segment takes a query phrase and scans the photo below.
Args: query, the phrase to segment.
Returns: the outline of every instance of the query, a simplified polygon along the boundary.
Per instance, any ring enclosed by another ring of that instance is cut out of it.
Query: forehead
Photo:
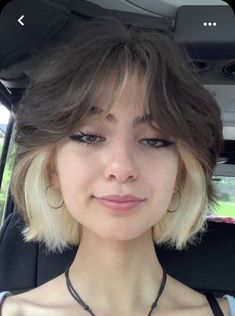
[[[115,115],[111,114],[112,113],[107,113],[107,110],[104,111],[102,108],[98,107],[93,107],[88,114],[88,120],[94,120],[98,119],[102,117],[103,118],[108,122],[113,124],[117,124],[118,120]],[[133,127],[135,127],[145,123],[150,122],[154,123],[155,121],[151,113],[147,113],[145,114],[136,116],[133,120]]]
[[[126,75],[123,81],[117,85],[112,79],[105,85],[95,101],[95,105],[90,108],[86,116],[86,120],[104,119],[111,123],[116,124],[118,120],[115,114],[111,113],[117,113],[120,111],[125,113],[129,116],[134,117],[134,121],[133,122],[134,126],[147,122],[154,121],[153,117],[149,110],[147,105],[148,103],[146,96],[146,87],[145,80],[141,77],[134,75]]]

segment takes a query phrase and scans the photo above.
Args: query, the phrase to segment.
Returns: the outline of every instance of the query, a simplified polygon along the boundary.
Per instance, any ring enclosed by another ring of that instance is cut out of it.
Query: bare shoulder
[[[37,296],[30,291],[25,293],[24,293],[7,297],[4,301],[2,305],[2,312],[1,316],[24,316],[35,315],[35,316],[40,314],[43,315],[47,315],[44,312],[43,307],[39,300],[35,299]]]
[[[217,301],[222,311],[224,316],[231,316],[228,302],[226,298],[216,298]],[[206,298],[206,300],[205,302],[201,307],[202,307],[201,310],[203,310],[205,311],[205,315],[214,315],[209,303]],[[198,316],[202,315],[201,314],[200,312],[200,306],[198,309]]]
[[[230,310],[228,300],[225,298],[221,298],[216,300],[218,301],[218,302],[224,314],[224,316],[230,316]]]
[[[21,308],[21,303],[17,298],[17,296],[10,296],[6,298],[2,304],[1,309],[1,316],[23,316]]]
[[[33,299],[36,298],[34,294],[32,295],[33,290],[28,292],[24,293],[10,296],[5,299],[2,305],[1,314],[1,316],[27,316],[36,311],[37,309],[37,300]]]
[[[212,316],[213,312],[209,303],[206,296],[196,291],[173,278],[169,276],[168,281],[168,288],[166,292],[169,299],[164,305],[169,307],[172,312],[172,316],[189,316],[187,315],[194,316]],[[224,315],[225,316],[231,316],[230,313],[229,304],[226,298],[216,298],[217,301]],[[166,312],[162,315],[167,316]],[[164,296],[161,301],[164,302]]]
[[[50,316],[55,315],[57,309],[57,316],[61,315],[59,314],[60,306],[55,304],[60,301],[56,295],[55,297],[55,293],[60,294],[58,289],[60,289],[59,283],[61,282],[60,277],[58,277],[44,284],[39,287],[23,293],[15,295],[10,296],[5,299],[2,305],[2,312],[1,316],[32,316],[30,315],[39,316],[43,316],[45,315]]]
[[[163,310],[165,309],[163,309],[161,314],[157,314],[155,315],[167,316],[165,315],[174,316],[210,316],[214,315],[212,310],[207,300],[207,298],[206,300],[202,294],[201,299],[200,296],[194,296],[195,300],[192,301],[188,295],[187,299],[183,304],[182,302],[178,305],[176,305],[169,309]],[[231,316],[230,314],[229,307],[228,303],[226,299],[217,299],[218,302],[220,306],[224,316]]]

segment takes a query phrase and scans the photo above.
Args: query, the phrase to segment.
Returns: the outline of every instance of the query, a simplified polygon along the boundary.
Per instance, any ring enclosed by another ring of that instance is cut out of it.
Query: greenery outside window
[[[217,176],[213,178],[214,185],[216,189],[218,198],[217,202],[218,204],[214,209],[209,211],[209,216],[216,218],[217,217],[224,218],[225,223],[226,222],[235,224],[235,177],[223,176]]]
[[[10,145],[8,154],[4,171],[0,193],[0,223],[2,218],[4,211],[5,204],[8,192],[9,185],[10,181],[10,177],[12,168],[12,159],[10,159],[11,153],[12,152],[11,148],[12,146]],[[9,121],[10,116],[10,112],[2,105],[0,105],[0,156],[1,158],[4,141],[4,140],[6,133],[7,125]]]

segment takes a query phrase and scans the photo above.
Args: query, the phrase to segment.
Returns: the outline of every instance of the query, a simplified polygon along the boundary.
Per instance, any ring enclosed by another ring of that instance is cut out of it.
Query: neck
[[[116,311],[123,315],[132,313],[136,310],[144,309],[148,311],[156,297],[162,281],[163,272],[155,252],[154,244],[152,240],[151,230],[139,238],[127,241],[113,241],[102,239],[88,231],[84,231],[77,254],[73,263],[70,269],[70,279],[73,285],[85,303],[91,307],[94,312],[98,310],[104,310],[112,314]]]

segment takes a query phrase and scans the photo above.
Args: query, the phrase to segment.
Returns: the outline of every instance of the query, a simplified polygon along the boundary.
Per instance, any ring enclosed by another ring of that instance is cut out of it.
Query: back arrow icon
[[[19,23],[23,26],[24,26],[24,22],[23,24],[22,20],[24,17],[24,15],[22,15],[18,20]]]

